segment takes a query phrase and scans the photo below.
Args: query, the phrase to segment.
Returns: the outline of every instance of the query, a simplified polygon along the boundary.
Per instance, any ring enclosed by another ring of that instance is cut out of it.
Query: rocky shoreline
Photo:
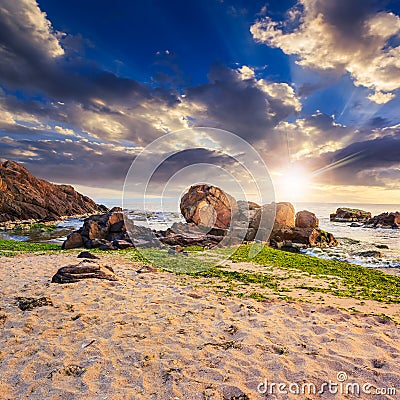
[[[319,220],[312,212],[304,210],[296,214],[293,205],[287,202],[266,204],[261,206],[252,202],[238,201],[218,188],[207,185],[197,185],[191,187],[187,193],[182,197],[180,206],[182,214],[186,218],[186,223],[175,223],[165,231],[156,231],[146,227],[135,225],[133,220],[129,219],[129,212],[125,212],[120,208],[116,207],[107,213],[91,216],[85,220],[82,227],[69,235],[63,245],[64,249],[83,247],[90,249],[97,248],[104,250],[122,249],[131,247],[198,246],[209,248],[217,246],[229,246],[252,242],[263,242],[275,248],[299,252],[301,248],[313,247],[334,246],[338,243],[332,234],[319,229]]]

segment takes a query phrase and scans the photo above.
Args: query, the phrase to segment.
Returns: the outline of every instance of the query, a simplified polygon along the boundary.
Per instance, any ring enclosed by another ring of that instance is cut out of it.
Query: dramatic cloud
[[[400,46],[396,46],[391,40],[400,33],[400,17],[390,12],[378,10],[379,3],[373,0],[337,0],[333,1],[313,0],[299,0],[297,4],[289,10],[286,21],[277,22],[266,16],[255,23],[251,28],[251,32],[255,40],[273,47],[280,48],[284,53],[298,56],[300,65],[314,69],[327,70],[335,70],[340,74],[349,73],[357,86],[362,85],[374,91],[368,98],[380,105],[391,100],[394,96],[393,92],[400,88]]]
[[[23,162],[26,167],[34,174],[49,181],[110,188],[121,190],[124,178],[133,160],[140,149],[135,149],[98,143],[89,142],[85,140],[75,141],[69,139],[61,140],[15,140],[9,137],[2,137],[0,141],[0,148],[1,160],[9,159]]]
[[[399,190],[399,186],[395,179],[398,175],[400,164],[399,153],[400,155],[400,126],[373,130],[367,135],[367,140],[356,141],[342,148],[335,151],[323,153],[318,157],[304,161],[308,166],[309,170],[320,171],[317,175],[317,179],[337,185],[358,185],[367,186],[394,187]],[[356,134],[353,138],[357,138]]]
[[[197,126],[212,126],[229,130],[239,135],[252,143],[260,141],[270,140],[270,147],[275,147],[274,138],[271,130],[281,121],[301,110],[301,105],[292,87],[285,83],[277,83],[269,82],[263,79],[257,79],[253,70],[247,66],[243,66],[235,70],[226,67],[214,66],[209,75],[209,83],[195,87],[188,88],[185,102],[192,110],[192,116]]]
[[[325,153],[335,151],[342,148],[347,144],[352,142],[358,131],[353,128],[344,126],[336,122],[333,116],[329,116],[318,111],[314,114],[297,120],[293,122],[282,121],[274,130],[277,135],[286,138],[284,144],[287,148],[291,161],[301,160],[307,158],[313,158]],[[283,154],[283,150],[278,153]]]
[[[259,151],[269,168],[278,172],[290,163],[304,164],[312,172],[344,159],[340,166],[317,176],[321,183],[338,183],[348,185],[376,185],[379,181],[382,187],[392,187],[399,176],[399,127],[385,128],[391,120],[373,113],[377,105],[365,100],[372,109],[365,111],[367,123],[356,128],[337,122],[336,117],[317,111],[310,115],[303,114],[300,98],[306,103],[305,97],[322,88],[322,83],[304,83],[296,93],[290,83],[267,79],[265,71],[245,65],[236,64],[234,68],[216,64],[210,68],[208,78],[195,84],[186,84],[176,60],[169,51],[158,55],[150,84],[113,74],[97,63],[84,59],[79,47],[84,45],[85,39],[54,31],[50,22],[34,0],[21,0],[18,5],[6,0],[0,6],[0,133],[0,154],[2,159],[11,159],[22,162],[35,174],[52,181],[120,190],[129,167],[141,149],[159,137],[183,128],[204,126],[224,129],[235,133],[249,142]],[[288,19],[281,23],[274,22],[263,12],[262,19],[252,26],[251,30],[256,40],[298,56],[300,64],[307,67],[350,74],[356,84],[372,89],[368,98],[379,105],[388,102],[400,86],[399,48],[393,38],[400,31],[400,18],[392,13],[382,11],[371,1],[343,1],[302,0],[288,12]],[[224,167],[229,172],[233,166],[232,160],[215,150],[186,150],[170,158],[153,176],[155,186],[186,166],[202,162]],[[178,149],[193,148],[207,142],[207,137],[182,135],[178,144],[166,141],[162,153],[171,154]],[[226,145],[227,153],[235,147]]]

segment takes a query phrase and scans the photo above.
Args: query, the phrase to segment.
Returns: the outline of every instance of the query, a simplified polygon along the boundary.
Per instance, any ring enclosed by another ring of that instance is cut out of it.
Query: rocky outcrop
[[[371,213],[360,209],[342,208],[337,208],[336,213],[330,214],[330,221],[337,222],[364,222],[368,221],[371,217]]]
[[[366,222],[366,226],[368,227],[381,228],[390,228],[395,229],[400,228],[400,212],[388,212],[377,215],[371,218]]]
[[[315,214],[309,211],[305,210],[301,211],[300,211],[296,214],[295,225],[296,227],[303,228],[318,228],[319,224],[319,221]]]
[[[114,207],[112,210],[104,214],[93,215],[85,219],[82,228],[68,235],[66,240],[61,247],[64,249],[69,249],[83,247],[90,249],[94,248],[98,248],[102,250],[107,250],[124,249],[135,246],[140,247],[159,247],[160,243],[157,239],[155,233],[148,228],[141,226],[136,226],[133,221],[128,220],[129,226],[130,237],[126,226],[123,213],[121,207]]]
[[[0,223],[11,221],[36,220],[43,221],[54,221],[66,216],[83,215],[107,211],[107,207],[97,204],[88,197],[76,192],[72,186],[66,185],[57,185],[35,177],[22,165],[12,161],[6,161],[0,164]]]
[[[198,226],[202,226],[212,228],[228,229],[231,223],[231,218],[239,210],[235,199],[217,187],[204,184],[190,187],[187,193],[181,198],[180,209],[182,214],[187,222],[196,224]]]
[[[315,247],[336,246],[338,243],[332,234],[317,228],[283,227],[278,230],[274,231],[271,235],[270,242],[273,247],[281,248],[283,246],[288,246],[294,243],[298,244],[302,244],[306,247]]]
[[[101,265],[96,263],[91,260],[84,260],[77,264],[70,265],[60,268],[57,272],[52,278],[52,282],[61,284],[68,283],[72,283],[77,282],[84,279],[103,279],[112,281],[116,281],[117,279],[112,268],[106,265]]]
[[[314,213],[306,211],[298,212],[296,220],[298,226],[295,226],[295,211],[293,205],[287,202],[266,204],[262,206],[252,202],[236,201],[216,187],[204,185],[198,185],[190,188],[188,192],[182,197],[181,206],[186,219],[199,222],[175,223],[165,231],[153,231],[146,227],[134,225],[133,220],[125,219],[121,209],[116,207],[106,214],[94,215],[86,219],[82,228],[68,236],[63,245],[64,249],[79,247],[98,248],[105,250],[123,249],[131,247],[161,247],[166,245],[175,247],[170,251],[175,252],[183,246],[199,246],[211,248],[217,245],[231,246],[255,240],[269,244],[271,233],[271,244],[276,247],[292,247],[293,242],[301,247],[326,246],[332,246],[338,243],[333,235],[318,229],[318,220]],[[234,208],[228,208],[226,204],[234,204]],[[203,210],[206,216],[202,217]]]

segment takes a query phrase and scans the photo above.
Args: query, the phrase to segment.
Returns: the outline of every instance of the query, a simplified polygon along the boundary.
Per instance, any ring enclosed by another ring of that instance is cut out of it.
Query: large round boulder
[[[180,207],[181,212],[187,222],[197,224],[195,225],[211,228],[215,228],[228,229],[231,223],[232,216],[236,214],[238,210],[237,202],[233,197],[226,193],[221,189],[217,187],[205,184],[192,186],[181,198]]]
[[[300,211],[296,214],[295,225],[296,227],[303,228],[318,228],[319,224],[319,221],[315,214],[309,211],[305,210],[301,211]]]

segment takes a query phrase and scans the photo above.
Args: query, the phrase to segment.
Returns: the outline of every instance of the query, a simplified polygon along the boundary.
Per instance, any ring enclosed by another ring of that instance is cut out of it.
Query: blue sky
[[[154,140],[178,129],[199,126],[208,126],[232,131],[250,143],[262,156],[271,173],[279,199],[286,200],[400,203],[400,113],[400,5],[398,1],[346,0],[252,1],[208,0],[198,1],[85,1],[22,0],[17,6],[12,0],[4,0],[1,5],[0,24],[0,158],[22,162],[36,175],[55,182],[70,183],[94,198],[118,197],[128,168],[138,152]],[[219,158],[210,152],[201,156],[216,163]],[[300,196],[299,183],[304,186]]]

